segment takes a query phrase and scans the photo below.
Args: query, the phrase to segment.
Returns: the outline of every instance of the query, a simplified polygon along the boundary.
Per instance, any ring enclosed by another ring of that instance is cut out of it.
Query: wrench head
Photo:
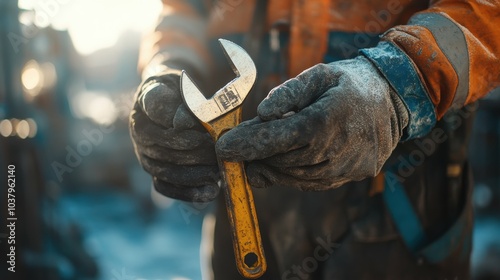
[[[181,77],[181,91],[185,103],[197,118],[203,122],[207,123],[225,114],[241,105],[255,82],[257,74],[255,65],[251,58],[245,50],[238,45],[230,41],[223,39],[218,39],[227,58],[231,65],[236,77],[226,85],[215,93],[211,98],[207,99],[184,70]]]

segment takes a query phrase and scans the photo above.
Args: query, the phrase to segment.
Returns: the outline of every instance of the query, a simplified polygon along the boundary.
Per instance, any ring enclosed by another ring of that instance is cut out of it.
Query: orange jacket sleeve
[[[207,19],[206,14],[207,7],[203,0],[162,0],[163,4],[163,8],[158,22],[154,30],[143,39],[140,52],[139,61],[139,68],[143,73],[143,77],[154,75],[166,68],[185,69],[192,73],[203,75],[207,72],[210,61],[206,46],[206,23]]]
[[[500,85],[500,0],[441,0],[432,2],[429,8],[412,16],[407,25],[401,25],[390,29],[382,35],[381,43],[375,48],[363,50],[360,52],[372,60],[386,77],[402,98],[410,112],[410,122],[407,128],[406,139],[424,136],[450,108],[459,108],[484,96],[493,89]]]

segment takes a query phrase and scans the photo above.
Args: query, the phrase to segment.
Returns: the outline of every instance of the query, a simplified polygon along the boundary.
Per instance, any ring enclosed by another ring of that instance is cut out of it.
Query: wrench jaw
[[[244,49],[232,42],[224,39],[218,39],[227,58],[230,63],[233,70],[237,77],[231,81],[225,86],[216,92],[211,98],[207,99],[184,70],[181,75],[181,88],[183,98],[188,107],[199,120],[206,123],[210,122],[236,108],[240,106],[253,86],[257,76],[256,68],[251,58]]]
[[[225,55],[228,60],[229,61],[233,71],[236,74],[237,78],[233,79],[225,88],[229,86],[234,87],[237,91],[241,99],[241,104],[248,94],[253,86],[255,82],[257,76],[257,72],[256,67],[252,59],[246,51],[238,45],[230,41],[223,39],[218,40],[222,47]]]
[[[182,96],[186,105],[199,120],[205,123],[207,123],[215,119],[223,114],[218,107],[215,102],[213,98],[207,99],[206,98],[186,72],[183,69],[181,76],[181,86]]]

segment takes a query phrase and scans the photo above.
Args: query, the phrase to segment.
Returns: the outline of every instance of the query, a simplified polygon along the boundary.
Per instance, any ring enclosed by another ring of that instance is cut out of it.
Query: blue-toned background
[[[66,280],[81,279],[123,280],[148,279],[176,280],[201,279],[200,254],[201,226],[204,214],[211,206],[197,207],[164,198],[151,190],[151,178],[140,167],[135,157],[128,130],[128,114],[132,106],[133,95],[140,81],[137,71],[138,50],[142,34],[154,25],[161,8],[160,1],[123,0],[0,0],[0,181],[0,219],[2,226],[7,216],[6,177],[7,165],[16,165],[16,273],[8,273],[5,259],[9,232],[5,227],[0,228],[0,279]],[[475,279],[500,279],[500,160],[500,94],[492,95],[481,101],[470,151],[476,182],[474,201],[476,208],[476,222],[472,263]]]

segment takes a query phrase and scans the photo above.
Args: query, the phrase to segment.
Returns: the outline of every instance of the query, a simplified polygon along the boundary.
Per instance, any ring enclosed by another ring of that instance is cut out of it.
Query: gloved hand
[[[326,64],[319,64],[305,71],[296,77],[273,89],[258,107],[258,117],[243,123],[222,136],[216,144],[216,150],[219,157],[229,161],[248,161],[247,174],[250,184],[255,187],[267,187],[273,185],[291,186],[303,190],[322,190],[337,187],[349,181],[357,181],[377,174],[396,146],[408,121],[408,110],[386,80],[370,61],[363,57]]]
[[[149,78],[141,86],[136,96],[136,101],[130,116],[130,129],[135,148],[136,154],[143,168],[153,176],[154,187],[161,193],[169,197],[186,201],[209,201],[214,199],[219,192],[218,179],[218,169],[213,140],[191,112],[183,105],[180,89],[180,71],[170,70],[160,75]]]

